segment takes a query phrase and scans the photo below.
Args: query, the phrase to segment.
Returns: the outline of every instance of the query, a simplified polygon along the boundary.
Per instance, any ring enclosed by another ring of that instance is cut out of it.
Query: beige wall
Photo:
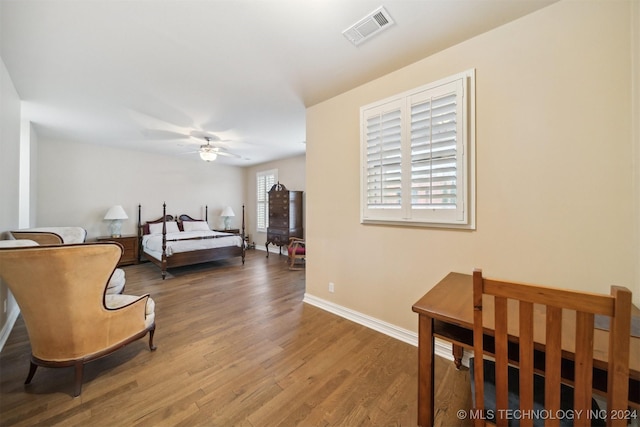
[[[20,150],[20,100],[5,66],[0,57],[0,171],[0,238],[4,237],[1,233],[19,224],[19,188],[17,184],[19,180]]]
[[[19,224],[19,188],[17,184],[19,180],[20,148],[20,100],[2,59],[0,57],[0,239],[8,238],[7,232]],[[10,294],[6,285],[0,279],[0,348],[9,331],[8,319],[17,317],[18,309],[14,299]],[[7,311],[3,309],[7,303]]]
[[[97,145],[50,141],[39,141],[37,226],[80,226],[87,229],[89,238],[109,234],[109,222],[102,219],[112,205],[121,204],[129,217],[122,225],[122,234],[136,234],[138,204],[142,204],[142,221],[161,218],[163,201],[167,203],[167,213],[174,215],[187,214],[197,218],[203,218],[206,204],[209,211],[209,222],[212,227],[222,227],[222,220],[219,215],[225,206],[230,205],[236,214],[240,215],[244,198],[244,169],[213,162],[209,163],[196,159],[186,159],[119,149]],[[242,221],[239,216],[232,220],[232,226]]]
[[[640,290],[636,270],[639,254],[633,231],[638,223],[633,214],[638,192],[633,190],[631,94],[631,1],[564,1],[463,43],[307,109],[307,242],[309,250],[306,280],[308,294],[415,332],[418,318],[411,310],[412,304],[450,271],[470,273],[474,267],[482,267],[488,276],[606,293],[612,283],[631,287],[637,303]],[[359,224],[359,106],[470,68],[476,68],[477,231],[467,231],[363,225]],[[328,293],[328,282],[335,283],[335,293]]]
[[[266,233],[256,232],[256,175],[258,172],[277,169],[279,182],[285,185],[289,190],[304,191],[303,201],[306,205],[306,157],[304,155],[283,159],[245,168],[246,198],[247,233],[249,234],[252,242],[255,242],[258,247],[262,248],[266,240]],[[306,223],[306,208],[303,211],[303,223]]]

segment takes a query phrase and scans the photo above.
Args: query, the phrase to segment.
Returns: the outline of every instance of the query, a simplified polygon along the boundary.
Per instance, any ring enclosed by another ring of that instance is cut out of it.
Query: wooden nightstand
[[[138,240],[137,236],[127,236],[115,237],[107,236],[103,236],[96,239],[98,241],[112,241],[120,243],[123,247],[124,251],[120,260],[118,263],[118,267],[126,265],[137,264],[138,262]]]

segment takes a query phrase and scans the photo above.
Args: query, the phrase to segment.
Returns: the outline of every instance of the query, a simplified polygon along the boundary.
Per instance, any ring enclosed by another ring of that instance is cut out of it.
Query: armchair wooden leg
[[[75,378],[74,397],[78,397],[81,393],[83,378],[84,363],[81,361],[77,361],[75,364]]]
[[[149,345],[150,351],[155,351],[157,347],[153,344],[153,340],[155,331],[155,325],[149,332]]]
[[[32,362],[30,362],[30,367],[29,372],[24,384],[30,384],[31,381],[38,367],[39,366]]]

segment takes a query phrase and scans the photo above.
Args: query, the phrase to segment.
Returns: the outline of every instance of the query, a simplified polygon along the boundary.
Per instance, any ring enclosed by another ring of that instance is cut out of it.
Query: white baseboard
[[[305,293],[303,301],[304,302],[322,309],[331,313],[347,319],[394,338],[414,346],[418,347],[418,334],[356,311],[336,304],[309,294]],[[434,344],[434,350],[435,354],[448,360],[453,361],[452,346],[450,342],[436,338]],[[464,366],[468,366],[470,354],[465,351],[462,362]]]
[[[417,347],[418,339],[417,334],[413,332],[358,312],[306,293],[302,302],[304,302],[362,325],[374,330],[382,333]]]
[[[1,352],[10,334],[20,312],[19,306],[15,305],[13,309],[9,313],[6,322],[3,327],[0,331],[0,350]]]

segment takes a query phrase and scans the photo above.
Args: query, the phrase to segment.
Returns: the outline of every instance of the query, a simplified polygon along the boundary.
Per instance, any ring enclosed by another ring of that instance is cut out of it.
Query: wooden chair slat
[[[557,413],[560,409],[560,400],[561,364],[562,308],[547,306],[546,311],[546,340],[545,363],[545,408],[552,413]],[[550,419],[546,425],[553,427],[559,425],[559,419]]]
[[[496,425],[500,427],[504,427],[508,426],[508,419],[503,416],[509,408],[508,401],[509,388],[508,379],[508,334],[507,327],[508,323],[507,312],[507,298],[495,297],[495,370],[496,392]]]
[[[574,426],[589,426],[591,422],[586,415],[591,408],[592,391],[593,350],[594,320],[594,315],[591,313],[577,312],[576,317],[575,371],[574,394],[574,406],[575,414],[585,415],[574,421]]]
[[[533,342],[533,331],[534,327],[533,308],[533,304],[528,302],[521,301],[519,305],[519,341],[520,345],[519,352],[519,381],[520,403],[520,409],[529,413],[533,410],[534,398],[533,380],[534,370],[533,355],[534,351]],[[529,427],[533,426],[533,418],[529,417],[525,417],[520,422],[521,427]]]

